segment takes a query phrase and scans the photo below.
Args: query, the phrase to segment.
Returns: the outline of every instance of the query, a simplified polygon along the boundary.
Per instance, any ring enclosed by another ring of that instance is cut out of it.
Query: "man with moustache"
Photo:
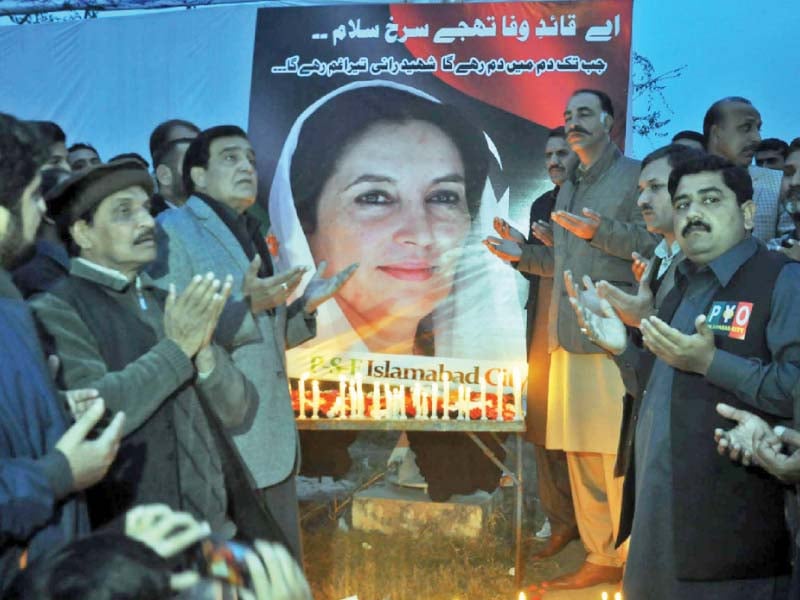
[[[225,352],[209,343],[230,288],[230,280],[223,285],[210,274],[194,278],[178,295],[173,286],[168,295],[158,290],[143,269],[156,258],[153,219],[148,212],[153,179],[136,161],[120,161],[86,168],[59,186],[58,197],[64,208],[59,224],[63,236],[69,236],[78,254],[71,263],[70,274],[48,292],[33,299],[32,306],[45,332],[51,337],[62,366],[62,380],[67,387],[90,386],[99,390],[110,408],[124,410],[128,416],[119,457],[106,479],[90,491],[89,503],[93,527],[111,523],[136,504],[161,503],[208,522],[212,531],[224,538],[232,537],[236,529],[229,516],[229,504],[225,484],[230,471],[223,471],[217,428],[240,426],[255,401],[255,388],[234,366]]]
[[[756,206],[755,219],[752,235],[767,243],[770,249],[779,249],[776,238],[792,229],[791,220],[784,214],[779,205],[779,194],[781,177],[780,172],[751,164],[761,139],[760,131],[762,124],[761,115],[748,99],[734,96],[721,99],[711,105],[705,115],[703,123],[703,131],[708,152],[727,159],[739,166],[747,168],[752,179],[754,192],[752,199]]]
[[[355,270],[355,264],[327,280],[322,275],[327,265],[323,261],[301,297],[287,306],[285,302],[299,283],[305,268],[298,268],[273,276],[271,257],[265,240],[258,234],[259,221],[245,212],[255,202],[257,185],[254,151],[244,130],[234,125],[222,125],[203,130],[191,143],[186,153],[183,166],[184,185],[191,196],[182,207],[159,214],[162,252],[151,272],[161,285],[185,285],[196,274],[213,270],[231,273],[233,277],[233,293],[220,318],[216,339],[230,350],[234,362],[256,387],[259,396],[256,410],[246,425],[233,431],[234,440],[264,503],[275,517],[288,541],[288,548],[302,565],[302,552],[295,481],[298,438],[288,387],[284,349],[304,342],[316,334],[316,307],[334,295]]]
[[[749,235],[755,211],[752,183],[745,169],[717,156],[705,156],[680,163],[670,174],[669,189],[673,202],[675,235],[686,258],[678,267],[675,287],[661,305],[658,316],[644,319],[640,325],[646,350],[639,350],[627,339],[625,327],[608,303],[600,304],[599,313],[590,311],[566,272],[567,286],[579,323],[589,338],[615,355],[632,402],[625,425],[634,454],[626,469],[620,542],[630,535],[630,551],[623,584],[624,596],[633,600],[786,598],[788,582],[790,545],[783,514],[783,486],[756,470],[742,469],[717,453],[709,433],[728,424],[715,411],[718,402],[752,411],[770,422],[793,415],[792,390],[800,374],[800,340],[794,316],[796,299],[800,293],[800,266],[767,249]]]
[[[89,531],[89,521],[82,491],[103,478],[117,453],[125,417],[118,414],[95,441],[86,437],[104,413],[104,404],[94,389],[68,393],[68,402],[93,403],[73,425],[53,384],[29,309],[12,283],[7,269],[14,263],[19,253],[32,244],[44,207],[39,191],[41,167],[47,159],[47,145],[30,126],[8,115],[0,114],[0,416],[0,583],[0,594],[18,569]]]
[[[182,172],[183,160],[190,143],[201,130],[195,125],[188,121],[180,119],[172,119],[161,123],[151,133],[149,144],[154,173],[158,188],[158,192],[152,197],[152,213],[154,217],[169,208],[177,208],[186,202],[188,195],[184,186]]]
[[[624,388],[615,365],[602,350],[582,336],[576,324],[560,276],[554,278],[548,322],[548,344],[551,355],[548,390],[547,449],[563,449],[567,456],[572,495],[581,539],[588,552],[586,560],[578,571],[564,575],[548,582],[548,589],[570,589],[587,587],[621,579],[626,550],[615,548],[622,483],[614,474]],[[589,278],[604,278],[626,289],[632,289],[631,256],[633,252],[649,254],[658,242],[657,236],[647,232],[636,203],[639,163],[626,158],[609,138],[614,120],[611,99],[603,91],[583,89],[572,93],[564,113],[567,142],[579,158],[578,166],[570,170],[558,194],[552,218],[557,225],[553,232],[553,247],[526,245],[522,248],[512,241],[489,238],[485,242],[489,250],[505,260],[518,262],[519,271],[549,277],[569,269]]]
[[[637,295],[629,294],[604,279],[596,283],[598,295],[607,299],[626,325],[638,328],[641,320],[655,313],[673,286],[675,270],[683,255],[674,233],[672,204],[668,189],[669,176],[675,166],[685,160],[698,157],[702,152],[681,144],[672,144],[655,150],[643,159],[639,183],[639,196],[638,203],[648,230],[663,237],[654,250],[650,261],[635,254],[635,264],[648,264],[640,279]]]
[[[526,439],[533,444],[536,458],[538,496],[546,519],[545,523],[536,535],[536,539],[548,539],[547,545],[532,556],[536,560],[557,554],[569,542],[578,537],[565,454],[561,449],[551,450],[546,449],[547,401],[548,374],[550,361],[547,346],[547,318],[552,290],[552,278],[524,273],[530,287],[526,304],[527,314],[528,381],[527,388]],[[553,246],[550,218],[560,186],[566,178],[568,170],[576,165],[578,159],[567,143],[564,126],[549,130],[544,150],[545,163],[549,178],[555,187],[539,196],[531,205],[529,222],[530,234],[527,238],[502,219],[496,219],[495,228],[502,238],[512,240],[521,245],[528,244]]]

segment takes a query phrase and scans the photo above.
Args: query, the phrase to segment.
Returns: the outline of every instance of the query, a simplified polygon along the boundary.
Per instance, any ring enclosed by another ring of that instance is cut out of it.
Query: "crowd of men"
[[[35,574],[65,567],[48,563],[47,554],[94,531],[126,530],[130,512],[140,506],[166,506],[189,519],[164,534],[199,523],[217,540],[271,540],[287,548],[299,567],[302,552],[294,477],[297,460],[297,439],[285,371],[284,347],[314,336],[316,309],[345,283],[355,266],[326,279],[321,268],[298,299],[285,305],[303,271],[273,275],[267,245],[245,210],[255,202],[257,179],[252,148],[243,130],[228,125],[203,131],[184,121],[165,122],[153,134],[153,154],[158,192],[142,158],[122,156],[104,163],[86,143],[66,149],[64,133],[52,123],[28,123],[0,114],[0,295],[2,449],[0,494],[2,530],[0,581],[5,588],[23,567]],[[177,223],[165,218],[183,204],[187,218]],[[158,236],[153,213],[159,209],[166,220]],[[300,591],[292,598],[307,598],[307,586],[300,576]],[[273,440],[267,454],[258,440]],[[68,553],[48,560],[73,560]]]
[[[792,577],[798,505],[788,484],[800,480],[800,435],[792,429],[800,370],[800,334],[792,308],[800,291],[800,209],[798,205],[800,137],[788,144],[775,139],[760,140],[761,115],[748,99],[726,97],[709,107],[699,132],[683,131],[639,162],[625,157],[610,139],[615,114],[609,97],[599,90],[574,91],[564,111],[565,127],[550,131],[544,157],[555,189],[536,200],[531,208],[530,237],[496,219],[497,236],[485,239],[486,248],[531,278],[529,337],[528,439],[536,446],[539,497],[549,525],[536,535],[546,540],[534,558],[552,557],[578,536],[588,553],[581,567],[542,584],[541,590],[577,589],[621,580],[624,597],[639,600],[800,597],[800,583]]]
[[[800,141],[760,140],[761,115],[745,97],[723,98],[708,109],[700,132],[684,131],[640,162],[626,157],[611,140],[615,109],[605,92],[575,90],[564,109],[564,126],[548,132],[543,158],[555,188],[532,202],[528,235],[498,218],[486,248],[528,277],[528,439],[535,446],[540,503],[547,518],[535,559],[551,558],[578,537],[588,553],[580,569],[548,581],[543,589],[576,589],[620,580],[629,599],[800,597],[800,582],[791,579],[798,508],[789,484],[800,479],[800,434],[793,430],[800,364],[800,335],[792,309],[800,280]],[[249,213],[259,187],[253,148],[244,130],[227,124],[203,130],[188,121],[168,120],[150,135],[151,162],[131,152],[104,161],[89,143],[66,144],[66,134],[53,122],[25,122],[0,114],[0,483],[0,587],[19,590],[37,567],[53,573],[53,551],[90,540],[92,532],[124,531],[135,507],[161,505],[183,513],[218,539],[273,540],[303,564],[295,483],[299,448],[286,378],[285,349],[314,337],[316,308],[344,286],[356,264],[326,279],[323,263],[300,297],[287,304],[304,270],[275,274],[259,220]]]

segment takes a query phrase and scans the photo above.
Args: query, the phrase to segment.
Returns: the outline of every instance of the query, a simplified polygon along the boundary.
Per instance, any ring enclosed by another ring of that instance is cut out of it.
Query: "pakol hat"
[[[56,215],[56,222],[63,236],[69,227],[83,215],[95,208],[107,197],[121,190],[134,186],[140,186],[151,196],[154,191],[154,183],[148,171],[136,160],[124,159],[97,165],[75,173],[52,189],[48,195],[48,207],[51,213]]]

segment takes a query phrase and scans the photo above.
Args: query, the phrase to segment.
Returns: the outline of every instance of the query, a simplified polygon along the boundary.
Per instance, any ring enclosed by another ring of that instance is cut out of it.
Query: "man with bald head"
[[[569,170],[557,196],[553,214],[553,247],[526,244],[520,247],[513,240],[489,238],[485,242],[490,251],[505,260],[516,263],[521,272],[554,278],[548,320],[548,347],[551,359],[549,372],[546,447],[553,450],[560,449],[566,453],[571,489],[580,537],[587,550],[587,559],[578,571],[550,580],[548,589],[577,589],[620,580],[625,559],[625,549],[616,549],[614,542],[618,530],[622,480],[614,475],[624,387],[618,371],[605,352],[584,338],[575,322],[560,274],[565,270],[574,270],[584,276],[612,281],[626,291],[632,291],[634,284],[631,268],[633,251],[649,256],[657,244],[659,237],[648,232],[637,204],[639,163],[624,156],[610,136],[614,123],[614,108],[608,95],[599,90],[579,89],[569,98],[564,114],[567,143],[579,159],[578,164]]]
[[[747,98],[732,96],[716,101],[708,110],[704,118],[703,127],[707,150],[711,154],[725,158],[738,166],[748,169],[753,183],[754,194],[753,199],[756,207],[755,224],[752,234],[768,244],[769,249],[778,249],[778,242],[774,239],[793,228],[791,221],[778,206],[781,172],[751,165],[762,138],[760,133],[762,122],[760,113]]]

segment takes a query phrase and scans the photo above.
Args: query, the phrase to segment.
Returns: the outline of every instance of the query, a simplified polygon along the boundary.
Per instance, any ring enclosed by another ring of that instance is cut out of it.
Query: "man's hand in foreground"
[[[87,488],[101,480],[106,474],[118,452],[122,437],[124,422],[124,413],[117,413],[109,424],[95,440],[88,439],[89,433],[104,415],[105,405],[102,398],[97,398],[94,402],[81,416],[61,437],[56,444],[55,448],[64,454],[71,470],[73,482],[73,491],[79,491]]]

